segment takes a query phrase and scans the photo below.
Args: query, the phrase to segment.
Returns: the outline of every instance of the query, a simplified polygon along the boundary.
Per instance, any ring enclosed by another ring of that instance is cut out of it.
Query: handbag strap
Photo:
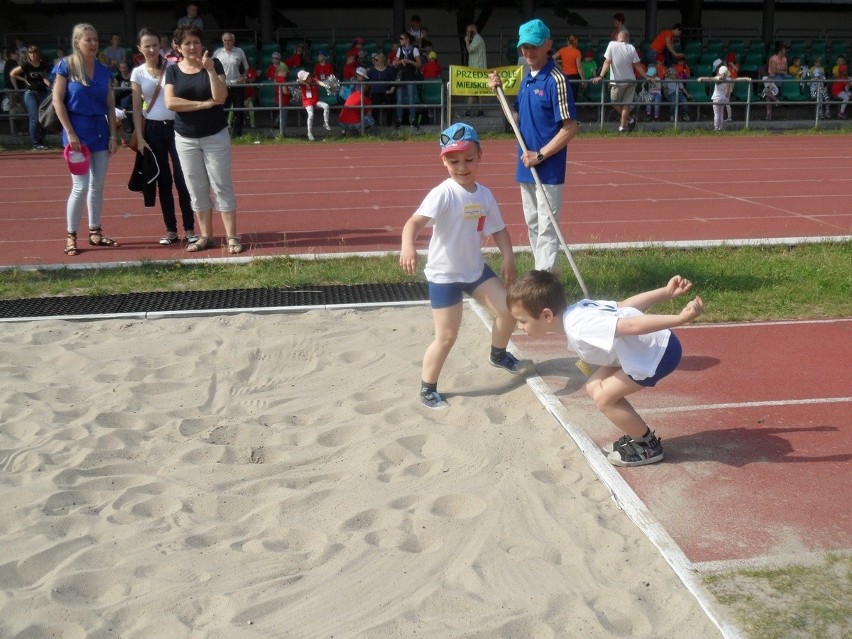
[[[158,97],[165,78],[165,68],[164,68],[160,78],[160,80],[156,87],[152,97],[150,101],[146,105],[145,109],[143,110],[143,114],[146,115],[150,112],[150,110],[156,101]]]

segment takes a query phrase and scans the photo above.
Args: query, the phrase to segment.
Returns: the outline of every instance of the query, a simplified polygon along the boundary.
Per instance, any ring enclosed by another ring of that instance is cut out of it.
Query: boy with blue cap
[[[514,282],[516,271],[510,238],[496,201],[490,190],[476,181],[481,155],[479,138],[474,128],[464,123],[456,123],[443,131],[440,138],[441,159],[450,176],[431,191],[405,225],[402,234],[400,265],[407,275],[413,275],[417,270],[418,258],[414,242],[423,229],[430,225],[432,232],[424,274],[427,278],[436,336],[425,352],[422,368],[420,400],[423,405],[433,409],[445,408],[449,405],[437,390],[438,378],[444,363],[457,337],[462,318],[462,301],[464,292],[487,307],[495,317],[492,328],[491,364],[515,374],[520,372],[521,364],[506,348],[516,324],[506,304],[506,289],[500,279],[485,262],[481,250],[482,235],[490,235],[502,254],[501,276],[507,287]]]
[[[566,170],[567,144],[579,131],[573,94],[569,83],[558,66],[548,54],[553,45],[550,29],[541,20],[535,19],[520,25],[518,44],[529,71],[522,81],[514,106],[516,120],[528,150],[519,155],[515,179],[520,183],[522,203],[536,269],[557,273],[560,247],[559,237],[551,221],[550,211],[558,222]],[[530,167],[535,168],[542,183],[546,198],[540,197]],[[499,76],[495,73],[489,77],[489,85],[495,90],[502,85]]]

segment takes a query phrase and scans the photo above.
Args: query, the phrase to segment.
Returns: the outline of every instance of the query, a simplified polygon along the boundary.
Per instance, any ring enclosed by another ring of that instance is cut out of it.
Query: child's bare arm
[[[505,228],[491,235],[501,253],[503,259],[500,270],[500,275],[504,283],[507,287],[512,285],[516,279],[517,273],[514,261],[514,255],[510,236],[506,228]]]
[[[619,302],[617,306],[624,307],[631,307],[643,311],[660,302],[670,300],[683,295],[690,291],[692,287],[692,282],[679,275],[675,275],[669,281],[666,286],[656,289],[638,294]]]
[[[685,324],[700,316],[703,311],[703,302],[700,297],[695,297],[678,315],[641,315],[625,318],[620,318],[617,322],[615,336],[641,335],[672,328]]]
[[[428,223],[430,218],[419,215],[413,215],[406,223],[403,229],[402,236],[402,243],[400,257],[400,265],[406,274],[413,275],[417,270],[417,253],[415,247],[415,241],[420,232]]]

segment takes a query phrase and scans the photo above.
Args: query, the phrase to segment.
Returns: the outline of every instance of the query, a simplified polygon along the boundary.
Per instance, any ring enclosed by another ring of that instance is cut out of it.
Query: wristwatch
[[[545,159],[544,155],[540,152],[539,152],[536,157],[537,163],[539,164],[543,163],[543,162]]]

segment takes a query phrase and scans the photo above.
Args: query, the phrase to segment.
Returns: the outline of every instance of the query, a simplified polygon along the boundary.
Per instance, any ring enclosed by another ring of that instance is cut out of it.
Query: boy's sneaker
[[[436,390],[428,393],[420,393],[420,399],[421,403],[428,408],[433,409],[440,409],[447,408],[449,405]]]
[[[628,123],[628,131],[633,132],[636,126],[637,122],[635,118],[631,118],[629,122]]]
[[[331,131],[331,127],[329,123],[327,122],[325,122],[323,126],[324,129],[328,131]]]
[[[507,350],[502,357],[496,358],[489,356],[489,360],[492,366],[502,368],[513,374],[518,374],[521,368],[519,360],[510,353]]]
[[[638,440],[632,438],[607,455],[608,461],[615,466],[626,467],[631,467],[645,465],[655,463],[663,460],[664,456],[662,447],[659,438],[652,432],[646,439]]]
[[[604,444],[600,450],[606,455],[615,451],[620,447],[633,439],[629,435],[625,434],[615,441],[609,444]]]

